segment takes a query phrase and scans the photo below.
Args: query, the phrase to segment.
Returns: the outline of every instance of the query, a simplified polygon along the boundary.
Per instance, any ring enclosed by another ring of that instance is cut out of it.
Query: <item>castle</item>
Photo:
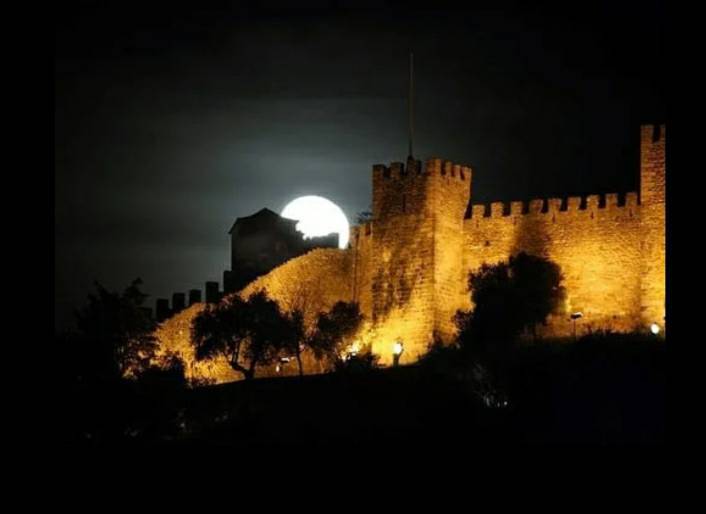
[[[401,363],[418,360],[434,337],[449,342],[457,332],[452,318],[458,310],[471,309],[468,287],[468,273],[483,264],[501,261],[521,251],[548,258],[560,265],[568,298],[562,312],[551,316],[539,334],[557,336],[573,334],[572,313],[582,313],[576,323],[578,333],[598,329],[618,331],[644,330],[655,323],[665,331],[665,125],[641,126],[640,192],[480,204],[472,204],[472,168],[439,159],[373,166],[373,216],[370,222],[353,227],[349,249],[316,249],[290,260],[258,278],[237,293],[246,296],[263,288],[286,309],[303,308],[308,323],[339,300],[358,302],[366,320],[358,342],[369,343],[385,365],[392,361],[392,343],[400,339],[405,344]],[[196,304],[163,323],[156,334],[163,346],[180,352],[190,365],[192,375],[214,376],[217,381],[239,378],[222,363],[195,363],[189,360],[189,322],[204,304]]]
[[[303,233],[296,229],[297,221],[284,218],[266,207],[249,216],[237,218],[228,233],[231,237],[231,269],[223,271],[223,290],[219,290],[219,282],[208,280],[205,284],[205,302],[210,303],[219,302],[223,296],[237,291],[260,276],[289,260],[316,248],[339,248],[338,234],[334,233],[324,236],[305,238]],[[171,307],[167,298],[158,298],[156,302],[156,321],[161,322],[187,308],[185,292],[174,292]],[[188,297],[188,306],[201,302],[201,289],[190,289]]]
[[[303,233],[296,229],[297,221],[284,218],[269,209],[265,208],[248,217],[237,218],[229,232],[231,236],[231,270],[224,271],[224,290],[226,294],[238,291],[258,277],[289,260],[318,247],[338,248],[338,235],[334,233],[326,236],[305,239]]]

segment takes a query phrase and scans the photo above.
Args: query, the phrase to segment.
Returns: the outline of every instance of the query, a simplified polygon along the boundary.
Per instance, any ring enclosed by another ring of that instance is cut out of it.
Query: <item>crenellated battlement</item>
[[[357,302],[366,319],[358,340],[370,343],[383,364],[392,364],[393,343],[403,341],[402,364],[413,362],[427,351],[429,343],[438,338],[449,343],[456,335],[455,314],[473,308],[468,288],[468,274],[483,265],[501,262],[520,252],[546,257],[559,266],[567,295],[560,311],[536,327],[538,337],[580,335],[597,330],[627,331],[646,330],[657,325],[663,335],[666,328],[665,287],[666,134],[664,125],[641,127],[640,192],[597,194],[472,204],[471,200],[472,168],[437,158],[373,165],[373,220],[351,227],[351,247],[347,250],[316,250],[289,261],[252,283],[249,288],[266,286],[269,295],[288,306],[301,301],[308,306],[307,319],[311,320],[340,300]],[[190,349],[186,314],[168,320],[160,337]],[[583,315],[577,320],[570,316],[578,311]]]
[[[665,174],[666,144],[666,126],[662,125],[648,125],[641,127],[641,175],[640,202],[653,205],[664,204],[666,199],[666,178]]]
[[[531,215],[552,215],[558,213],[587,211],[612,210],[628,208],[634,210],[638,205],[638,192],[629,192],[622,195],[615,193],[597,194],[560,198],[532,199],[528,201],[516,201],[506,202],[498,201],[487,204],[471,204],[470,219],[487,218],[497,219]]]
[[[427,218],[442,214],[449,219],[456,218],[461,223],[470,199],[472,172],[471,167],[438,158],[432,158],[423,163],[421,160],[408,159],[406,164],[401,162],[394,162],[389,165],[377,164],[373,166],[373,217],[378,224],[388,219],[400,216],[423,216]],[[442,203],[447,207],[441,208]]]
[[[641,330],[656,324],[660,330],[665,330],[665,237],[666,141],[664,125],[641,127],[641,151],[640,192],[594,194],[559,198],[537,198],[525,201],[497,202],[470,205],[464,224],[464,269],[473,270],[482,264],[501,261],[521,251],[551,259],[560,266],[567,292],[565,314],[578,311],[583,314],[581,323],[585,330],[601,328],[618,331]],[[561,316],[548,323],[547,334],[566,334],[572,330],[568,316]],[[456,305],[464,306],[464,298],[460,295]]]
[[[407,164],[400,162],[393,162],[388,166],[381,164],[373,165],[373,178],[380,178],[390,180],[411,179],[436,176],[454,178],[460,181],[470,181],[472,170],[470,166],[460,164],[438,158],[432,158],[423,163],[419,160],[408,160]]]

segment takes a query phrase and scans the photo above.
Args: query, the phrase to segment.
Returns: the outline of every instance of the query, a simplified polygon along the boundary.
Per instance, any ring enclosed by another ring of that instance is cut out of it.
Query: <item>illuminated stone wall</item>
[[[383,364],[391,363],[393,342],[401,338],[405,349],[400,362],[412,362],[424,353],[435,335],[448,342],[455,335],[454,313],[471,308],[467,287],[468,273],[484,263],[495,263],[521,251],[551,259],[561,267],[568,298],[562,313],[550,318],[548,325],[538,332],[542,335],[568,335],[573,332],[569,314],[580,311],[584,316],[577,324],[577,332],[601,329],[624,331],[642,329],[655,322],[665,326],[665,126],[648,126],[641,129],[641,181],[640,198],[636,192],[547,199],[470,206],[472,169],[438,159],[384,165],[373,166],[373,221],[353,228],[349,250],[319,249],[293,259],[248,285],[240,294],[246,296],[262,288],[286,310],[301,309],[310,328],[318,313],[329,309],[337,300],[358,301],[366,320],[357,340],[371,344]],[[194,363],[188,339],[189,321],[201,307],[197,304],[164,323],[157,333],[164,348],[179,352],[185,359],[192,376],[207,376],[222,381],[238,378],[224,362]],[[323,371],[318,363],[307,354],[306,372]],[[259,376],[274,374],[273,367],[259,371]],[[294,365],[283,371],[288,375],[297,371]]]
[[[285,310],[300,309],[304,314],[306,328],[311,328],[319,312],[326,311],[338,300],[352,301],[352,252],[336,249],[315,249],[302,256],[292,259],[252,282],[237,294],[245,298],[262,289]],[[159,342],[160,354],[167,352],[177,353],[185,363],[187,379],[206,380],[218,383],[238,380],[243,377],[231,368],[224,358],[196,362],[191,341],[191,324],[194,318],[204,307],[204,303],[197,303],[162,323],[155,334]],[[256,377],[298,374],[296,362],[292,359],[288,364],[280,363],[280,372],[276,372],[276,364],[257,368]],[[303,366],[307,373],[324,372],[323,364],[315,360],[312,355],[305,353],[303,357]],[[228,301],[228,296],[222,301]]]
[[[471,218],[464,221],[464,269],[475,270],[484,262],[497,262],[521,251],[549,258],[561,266],[568,295],[564,313],[552,317],[548,326],[542,332],[546,335],[569,335],[572,331],[569,314],[580,311],[584,316],[577,324],[577,333],[600,329],[623,331],[644,329],[652,323],[665,327],[665,125],[657,129],[651,126],[641,128],[641,191],[639,203],[637,193],[597,195],[559,199],[540,199],[527,202],[493,203],[489,205],[472,205]],[[471,306],[468,297],[458,299],[457,307],[466,309]]]
[[[484,262],[495,263],[521,251],[551,259],[561,267],[567,292],[567,301],[563,312],[554,318],[544,333],[555,335],[567,335],[571,332],[570,313],[582,312],[584,316],[578,323],[578,327],[609,328],[616,330],[631,330],[639,325],[641,272],[640,231],[640,212],[636,193],[628,193],[620,206],[618,194],[561,199],[533,200],[529,202],[493,203],[488,210],[485,205],[473,205],[471,218],[465,221],[465,236],[464,269],[475,270]],[[458,307],[470,308],[470,299],[464,298]]]
[[[665,315],[666,287],[665,277],[666,263],[665,253],[666,245],[665,219],[666,213],[666,196],[665,157],[666,125],[658,126],[643,126],[641,130],[641,210],[643,263],[641,296],[642,302],[642,320],[644,324],[656,323],[666,325]]]
[[[352,274],[353,254],[350,250],[330,249],[315,249],[302,256],[292,259],[246,286],[239,294],[245,298],[260,290],[265,290],[269,297],[274,298],[285,311],[297,309],[303,311],[306,328],[311,328],[318,314],[329,309],[339,300],[351,301],[353,293],[353,278]]]
[[[184,363],[186,376],[189,381],[205,381],[217,383],[239,380],[242,376],[233,370],[223,357],[201,361],[195,359],[194,347],[191,342],[191,325],[193,320],[204,308],[205,303],[196,303],[161,323],[155,333],[159,346],[158,356],[167,353],[173,353],[178,355]]]
[[[435,334],[443,340],[448,341],[455,335],[456,329],[453,318],[456,313],[458,301],[467,297],[467,272],[463,264],[464,251],[458,251],[465,247],[464,228],[464,218],[471,196],[471,168],[444,162],[442,169],[439,162],[434,162],[434,174],[437,178],[433,182],[435,202],[434,237],[434,310]]]
[[[372,320],[373,304],[372,290],[373,274],[373,267],[372,263],[373,253],[373,243],[372,223],[370,222],[361,225],[351,227],[351,250],[350,248],[352,263],[352,300],[358,303],[361,311],[368,320]]]
[[[460,293],[459,281],[462,274],[463,217],[470,198],[471,168],[431,158],[424,165],[419,161],[409,160],[406,165],[394,162],[388,167],[380,165],[373,166],[372,278],[372,333],[368,335],[374,351],[381,355],[383,364],[392,360],[391,348],[394,341],[402,339],[405,350],[401,359],[403,363],[415,360],[425,352],[435,333],[450,336],[453,329],[450,320],[452,304],[450,300]]]
[[[525,202],[495,202],[489,205],[471,205],[469,218],[463,219],[471,194],[471,169],[432,158],[423,169],[418,161],[392,164],[389,168],[378,165],[373,168],[373,185],[372,262],[373,330],[370,335],[384,362],[389,362],[391,344],[398,337],[404,341],[408,361],[416,359],[435,335],[448,342],[455,333],[453,314],[472,307],[467,289],[468,273],[483,264],[505,260],[521,251],[551,259],[561,267],[568,298],[562,312],[551,317],[547,326],[539,330],[540,335],[570,335],[574,329],[569,314],[580,311],[584,316],[577,324],[577,333],[600,329],[618,331],[643,330],[653,322],[665,327],[665,125],[641,127],[641,192],[564,198],[538,199]]]

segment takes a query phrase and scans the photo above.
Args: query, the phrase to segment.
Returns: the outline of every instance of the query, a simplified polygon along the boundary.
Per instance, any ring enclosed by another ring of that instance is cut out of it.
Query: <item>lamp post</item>
[[[404,350],[403,345],[403,343],[399,340],[397,340],[393,345],[393,366],[396,367],[399,365],[399,361],[400,357]]]
[[[575,342],[576,340],[576,320],[582,318],[583,316],[582,312],[576,312],[571,314],[570,319],[572,320],[573,326],[573,336]]]

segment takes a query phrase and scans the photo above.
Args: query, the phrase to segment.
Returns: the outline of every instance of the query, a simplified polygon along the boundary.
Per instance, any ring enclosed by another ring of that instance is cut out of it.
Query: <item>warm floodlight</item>
[[[400,357],[403,351],[403,343],[399,340],[394,343],[393,344],[393,366],[398,366],[399,364]]]
[[[345,352],[345,360],[348,360],[352,358],[357,356],[357,355],[360,350],[360,344],[358,341],[354,341],[347,349]]]
[[[660,327],[657,323],[653,323],[650,327],[650,332],[651,330],[652,334],[657,335],[660,333]]]
[[[573,334],[574,342],[576,339],[576,321],[584,316],[582,312],[575,312],[570,315],[570,319],[572,320],[573,328]]]

